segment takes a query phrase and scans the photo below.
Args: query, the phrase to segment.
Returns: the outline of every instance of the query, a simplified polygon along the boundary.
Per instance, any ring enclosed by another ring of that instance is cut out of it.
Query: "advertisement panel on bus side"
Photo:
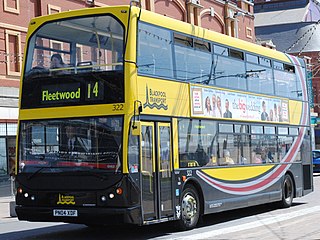
[[[227,91],[220,89],[195,86],[191,85],[190,89],[191,97],[191,115],[195,117],[224,118],[230,118],[247,121],[263,121],[288,123],[290,122],[289,115],[289,100],[287,99],[273,98],[269,97],[231,91]]]

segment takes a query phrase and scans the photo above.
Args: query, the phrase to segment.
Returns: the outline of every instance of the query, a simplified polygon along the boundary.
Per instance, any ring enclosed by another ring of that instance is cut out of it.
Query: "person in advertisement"
[[[279,122],[278,111],[277,105],[278,104],[274,103],[274,111],[273,109],[274,115],[274,120],[275,122]]]
[[[274,110],[270,109],[269,114],[268,121],[274,121],[274,116],[273,111]]]
[[[267,121],[268,119],[268,113],[266,111],[266,105],[265,101],[262,101],[262,107],[261,120],[263,121]]]
[[[232,118],[232,114],[230,110],[229,109],[229,101],[227,98],[225,101],[225,108],[226,110],[223,115],[224,118]]]
[[[205,108],[204,115],[207,116],[212,116],[212,110],[209,96],[207,96],[205,102]]]
[[[218,95],[217,100],[217,106],[216,113],[216,117],[222,118],[222,114],[221,103],[221,99]]]
[[[283,122],[282,112],[280,104],[278,106],[278,112],[279,122]]]
[[[212,116],[215,117],[216,117],[216,110],[217,112],[216,107],[216,96],[214,93],[212,96]]]

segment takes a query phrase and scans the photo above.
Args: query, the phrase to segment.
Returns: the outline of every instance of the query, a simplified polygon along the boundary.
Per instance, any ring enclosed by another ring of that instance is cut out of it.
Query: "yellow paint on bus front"
[[[107,104],[83,106],[58,107],[49,108],[33,109],[20,109],[19,114],[19,120],[45,119],[60,118],[81,117],[102,116],[112,113],[115,115],[124,114],[125,108],[126,110],[125,104],[120,103],[118,104]],[[124,107],[118,108],[117,106],[121,105]]]

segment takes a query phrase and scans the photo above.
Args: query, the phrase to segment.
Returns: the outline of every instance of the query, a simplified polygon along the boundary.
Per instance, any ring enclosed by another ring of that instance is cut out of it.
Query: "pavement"
[[[10,214],[10,202],[14,202],[15,201],[14,197],[10,196],[5,196],[7,197],[0,197],[0,223],[4,221],[13,220],[17,220],[17,217],[11,217]]]
[[[17,218],[15,216],[15,212],[12,213],[12,210],[10,214],[10,202],[14,203],[15,201],[15,199],[12,193],[11,181],[9,177],[0,176],[0,223],[4,221],[13,220],[17,220]]]

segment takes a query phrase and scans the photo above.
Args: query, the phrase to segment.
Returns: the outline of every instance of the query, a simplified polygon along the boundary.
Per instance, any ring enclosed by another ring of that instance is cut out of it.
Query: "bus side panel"
[[[190,170],[184,170],[180,172],[181,176],[189,176],[192,178],[196,178],[199,185],[200,185],[204,200],[204,214],[205,214],[246,207],[256,205],[267,203],[273,201],[277,201],[281,200],[281,186],[282,178],[278,179],[274,179],[274,183],[270,186],[265,189],[258,191],[252,191],[252,194],[244,193],[242,194],[240,190],[239,193],[235,194],[221,188],[219,190],[219,185],[214,183],[217,178],[220,174],[213,175],[209,176],[208,174],[203,174],[204,171],[202,171],[195,169]],[[211,171],[212,172],[224,172],[225,176],[229,176],[227,172],[231,172],[235,175],[239,175],[243,169],[254,172],[258,166],[252,166],[250,167],[234,167],[211,169],[205,169],[207,173]],[[233,181],[223,180],[227,186],[229,181],[230,185],[239,185],[244,184],[244,180],[231,180]],[[267,175],[260,177],[262,181],[267,179]],[[266,166],[266,170],[271,167]]]
[[[223,176],[228,176],[228,172],[238,176],[244,170],[254,172],[256,168],[260,167],[263,168],[263,166],[249,166],[245,167],[234,167],[198,170],[196,169],[184,170],[180,171],[180,176],[190,176],[187,180],[191,179],[196,179],[201,189],[202,195],[203,193],[204,214],[206,214],[218,212],[262,204],[280,201],[282,197],[282,185],[284,174],[268,179],[268,173],[270,170],[260,176],[255,177],[263,182],[271,182],[271,184],[266,184],[266,188],[256,189],[258,190],[252,190],[252,193],[241,193],[240,189],[238,194],[232,193],[215,183],[215,180],[222,175],[220,174],[212,174],[215,173],[224,172]],[[295,197],[300,197],[303,195],[304,179],[300,177],[303,170],[303,165],[298,162],[292,164],[285,174],[289,174],[293,179],[295,187]],[[235,185],[245,185],[245,180],[236,180],[230,181],[223,179],[226,186],[230,183],[230,186]],[[264,169],[272,169],[280,165],[265,165]],[[211,176],[207,173],[211,172]],[[250,188],[249,183],[247,188]],[[205,171],[207,174],[203,174]]]

